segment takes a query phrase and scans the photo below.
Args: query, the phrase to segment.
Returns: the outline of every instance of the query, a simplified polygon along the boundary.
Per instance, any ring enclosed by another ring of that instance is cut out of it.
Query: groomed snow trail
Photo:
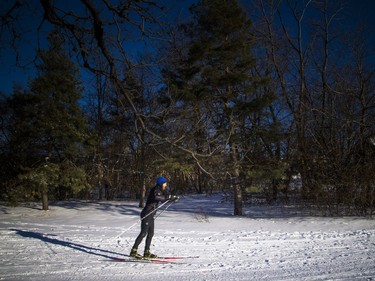
[[[182,281],[191,280],[375,280],[375,224],[373,220],[362,218],[326,218],[305,216],[282,208],[260,207],[247,209],[248,217],[231,217],[231,205],[222,201],[220,196],[202,196],[186,196],[156,220],[156,229],[152,247],[152,251],[161,256],[183,256],[200,258],[188,258],[169,264],[159,264],[136,262],[113,262],[117,258],[126,258],[139,231],[138,218],[140,210],[135,202],[87,202],[77,201],[52,204],[50,211],[45,212],[33,205],[26,207],[10,208],[0,204],[0,280],[24,281],[81,280],[145,280]],[[119,238],[115,238],[132,224],[136,224]]]

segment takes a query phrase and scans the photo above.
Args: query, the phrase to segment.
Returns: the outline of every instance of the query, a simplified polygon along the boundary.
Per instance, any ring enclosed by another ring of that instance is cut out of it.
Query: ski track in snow
[[[172,263],[112,262],[116,258],[126,258],[139,231],[137,202],[106,202],[100,203],[79,201],[51,204],[51,210],[46,212],[40,210],[35,206],[11,208],[0,205],[0,280],[20,281],[83,280],[154,280],[173,281],[202,280],[375,280],[375,224],[373,220],[364,218],[332,218],[286,215],[285,210],[276,212],[267,207],[248,208],[249,217],[231,217],[231,204],[221,202],[218,196],[190,196],[182,199],[156,219],[156,229],[151,250],[161,256],[171,256],[200,257],[178,260]],[[264,215],[255,218],[250,215],[260,212]]]

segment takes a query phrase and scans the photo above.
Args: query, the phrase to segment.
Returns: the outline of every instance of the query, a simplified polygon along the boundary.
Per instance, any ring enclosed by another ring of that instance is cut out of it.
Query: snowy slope
[[[220,195],[211,196],[197,195],[183,198],[172,206],[156,220],[156,229],[151,250],[161,256],[179,256],[192,257],[170,263],[115,262],[115,258],[125,258],[139,232],[139,209],[136,202],[89,202],[77,201],[52,204],[50,210],[46,212],[40,210],[40,206],[34,205],[12,208],[0,204],[0,280],[33,280],[38,281],[65,280],[147,280],[180,281],[193,280],[375,280],[375,220],[354,217],[332,218],[312,217],[300,214],[290,208],[274,207],[254,207],[246,209],[247,217],[232,217],[232,205],[222,201]]]

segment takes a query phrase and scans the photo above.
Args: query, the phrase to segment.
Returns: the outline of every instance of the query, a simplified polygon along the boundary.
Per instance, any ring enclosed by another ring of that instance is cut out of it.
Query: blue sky
[[[35,56],[35,49],[38,43],[38,39],[37,37],[30,27],[37,26],[39,22],[32,18],[24,20],[23,25],[25,32],[22,36],[22,42],[17,46],[20,56],[20,63],[25,67],[21,68],[16,65],[16,53],[9,49],[4,43],[0,51],[0,61],[1,65],[0,72],[0,92],[7,94],[11,93],[14,85],[19,84],[22,86],[26,86],[29,78],[33,78],[34,75],[32,62]],[[375,10],[375,1],[371,0],[350,0],[348,3],[348,8],[343,11],[343,16],[352,19],[347,24],[352,25],[356,24],[361,20],[369,24],[370,28],[369,36],[374,36],[371,30],[375,30],[375,17],[373,14]],[[186,0],[177,2],[173,1],[171,3],[178,3],[181,5],[180,12],[187,13],[187,9],[193,1],[191,0]],[[2,34],[1,38],[3,41],[7,34]],[[252,0],[244,0],[243,3],[248,3]],[[40,10],[35,10],[35,13],[40,13]]]
[[[0,47],[0,92],[7,94],[10,94],[15,85],[26,86],[29,79],[35,77],[35,73],[33,61],[35,58],[35,50],[38,45],[46,49],[45,40],[39,39],[35,30],[40,23],[42,16],[42,11],[40,7],[39,0],[27,0],[33,12],[33,17],[23,19],[23,20],[16,26],[24,31],[21,35],[23,39],[16,45],[18,54],[15,52],[13,47],[8,45],[7,42],[9,35],[6,31],[0,34],[0,43],[2,44]],[[181,0],[177,1],[173,0],[157,0],[173,9],[172,17],[188,17],[188,7],[196,0]],[[65,5],[75,5],[78,0],[64,0]],[[3,3],[9,6],[13,5],[12,0]],[[2,9],[7,9],[3,7],[0,7],[0,16]],[[48,28],[48,24],[44,23],[43,26]],[[18,60],[15,59],[18,55]]]

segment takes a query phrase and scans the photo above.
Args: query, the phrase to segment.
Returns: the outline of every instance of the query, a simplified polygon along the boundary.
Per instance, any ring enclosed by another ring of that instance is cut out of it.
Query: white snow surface
[[[42,211],[37,203],[12,208],[0,203],[0,280],[34,281],[91,280],[95,281],[138,280],[166,281],[205,280],[364,280],[375,280],[375,220],[358,217],[322,217],[310,216],[290,206],[250,206],[245,208],[246,217],[232,217],[232,204],[224,200],[221,194],[216,195],[197,195],[185,196],[158,217],[155,222],[155,231],[151,251],[160,256],[181,256],[186,258],[169,263],[147,263],[140,261],[116,262],[118,258],[126,258],[140,230],[138,202],[126,201],[95,202],[91,201],[67,201],[50,204],[50,211]],[[141,253],[144,243],[139,249]]]

